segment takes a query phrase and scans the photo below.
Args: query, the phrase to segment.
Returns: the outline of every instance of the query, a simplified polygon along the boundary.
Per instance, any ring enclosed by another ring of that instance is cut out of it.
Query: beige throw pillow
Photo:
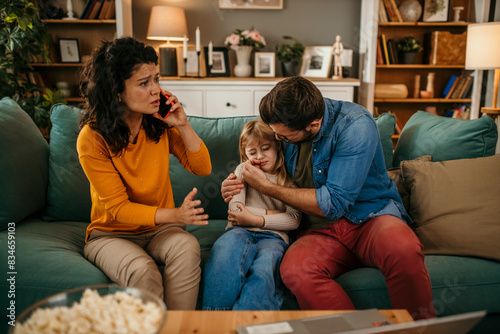
[[[404,184],[409,193],[409,213],[413,220],[415,232],[423,244],[425,254],[441,254],[475,256],[500,260],[500,155],[495,155],[490,157],[444,161],[445,162],[405,161],[401,162],[401,171]]]

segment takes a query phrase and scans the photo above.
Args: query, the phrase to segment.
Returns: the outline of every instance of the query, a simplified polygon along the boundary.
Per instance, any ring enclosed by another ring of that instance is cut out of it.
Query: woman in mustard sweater
[[[160,96],[159,75],[157,67],[157,55],[153,48],[128,37],[105,43],[95,51],[82,71],[81,92],[85,99],[84,110],[77,145],[80,162],[90,182],[92,203],[91,222],[87,229],[84,253],[87,259],[98,267],[113,281],[121,285],[142,288],[164,299],[168,309],[195,309],[200,278],[200,248],[196,238],[184,230],[186,225],[206,225],[208,217],[200,206],[201,202],[195,199],[196,187],[186,196],[181,207],[175,207],[169,172],[169,157],[172,153],[187,170],[197,175],[208,175],[211,171],[211,163],[207,148],[189,124],[186,113],[176,97],[168,92],[167,104],[173,102],[170,115],[164,119],[159,116]],[[158,265],[165,265],[163,275],[158,269]]]

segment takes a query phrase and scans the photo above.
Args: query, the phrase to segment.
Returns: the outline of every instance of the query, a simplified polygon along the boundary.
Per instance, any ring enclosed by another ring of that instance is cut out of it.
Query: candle
[[[187,57],[187,39],[186,35],[184,35],[183,42],[183,58],[186,59]]]
[[[199,52],[200,52],[201,48],[200,50],[200,31],[198,26],[196,29],[196,51]]]
[[[212,41],[210,41],[208,47],[208,65],[213,65],[213,46]]]

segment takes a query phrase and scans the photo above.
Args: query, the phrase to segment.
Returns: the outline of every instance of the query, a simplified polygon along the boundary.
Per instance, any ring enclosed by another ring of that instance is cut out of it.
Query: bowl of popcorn
[[[95,285],[78,288],[54,295],[43,300],[26,309],[16,320],[16,326],[11,328],[10,334],[18,334],[35,333],[39,334],[52,333],[65,333],[126,334],[156,334],[160,332],[166,319],[166,306],[162,300],[146,291],[130,287],[122,287],[111,285]]]

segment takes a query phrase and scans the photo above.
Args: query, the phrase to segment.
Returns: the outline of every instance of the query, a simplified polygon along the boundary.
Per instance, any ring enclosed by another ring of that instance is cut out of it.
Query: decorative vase
[[[234,68],[234,72],[235,76],[240,77],[248,77],[250,76],[252,72],[252,68],[250,64],[250,60],[251,52],[253,51],[253,47],[251,46],[239,46],[236,52],[237,64]]]
[[[282,72],[284,77],[288,77],[297,76],[300,74],[300,65],[298,62],[294,61],[292,62],[283,62],[281,63],[282,67]]]
[[[418,21],[422,13],[422,7],[418,0],[404,0],[400,5],[398,8],[400,12],[402,18],[404,22],[414,22]]]

